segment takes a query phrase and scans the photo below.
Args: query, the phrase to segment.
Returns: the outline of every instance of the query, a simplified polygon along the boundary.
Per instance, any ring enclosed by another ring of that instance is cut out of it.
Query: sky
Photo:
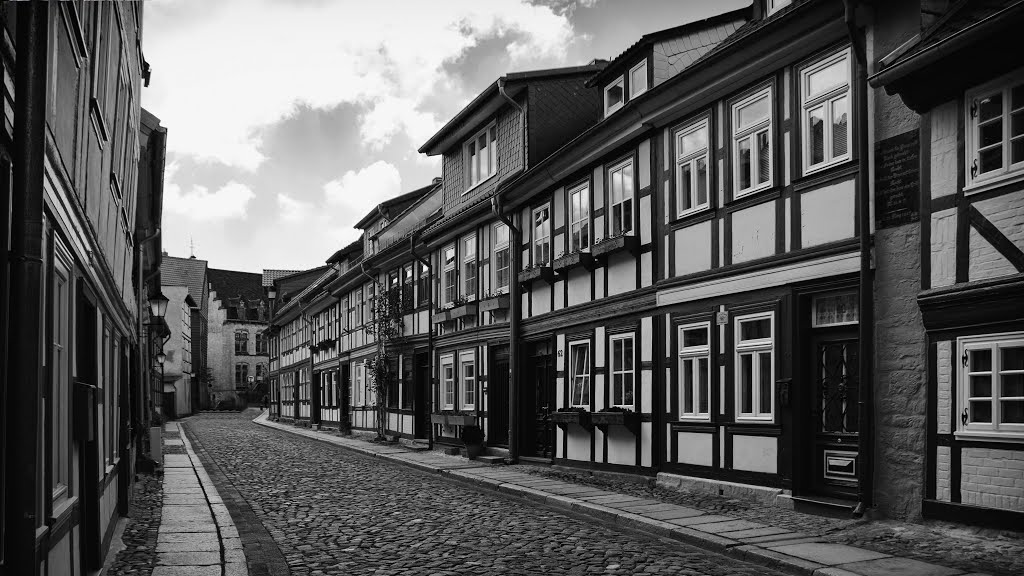
[[[169,255],[206,259],[211,267],[256,272],[265,269],[301,270],[319,266],[338,249],[359,238],[352,226],[382,200],[424,186],[441,173],[440,159],[415,152],[431,135],[493,81],[507,72],[586,64],[596,58],[612,59],[645,34],[748,5],[750,0],[299,0],[149,0],[144,5],[143,52],[153,71],[150,86],[143,89],[142,106],[159,118],[168,131],[162,243]]]

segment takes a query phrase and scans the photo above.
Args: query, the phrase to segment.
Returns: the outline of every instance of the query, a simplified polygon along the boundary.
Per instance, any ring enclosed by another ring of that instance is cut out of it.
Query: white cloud
[[[377,150],[403,131],[415,142],[423,142],[438,123],[421,105],[447,74],[443,67],[486,38],[503,37],[514,39],[506,48],[513,63],[546,58],[563,59],[574,34],[567,18],[549,7],[529,5],[525,0],[450,0],[443,5],[415,0],[396,2],[282,2],[275,0],[225,0],[218,2],[159,2],[146,4],[145,52],[153,67],[153,80],[145,95],[144,105],[162,119],[169,132],[169,150],[253,171],[262,162],[261,129],[291,114],[298,102],[322,109],[348,102],[367,107],[360,129],[367,146]]]
[[[177,167],[174,163],[167,167],[165,172],[164,203],[165,209],[173,213],[182,215],[196,221],[218,221],[245,218],[247,214],[248,204],[256,196],[249,187],[233,180],[211,193],[207,187],[195,185],[183,193],[180,186],[173,181]]]
[[[378,204],[401,193],[402,180],[397,168],[388,162],[378,161],[356,171],[350,170],[340,178],[329,182],[324,185],[325,198],[328,205],[345,213],[346,219],[353,222],[359,220]]]
[[[314,209],[312,203],[302,202],[282,193],[277,193],[277,203],[280,217],[284,220],[290,222],[302,222],[308,220],[314,213]]]

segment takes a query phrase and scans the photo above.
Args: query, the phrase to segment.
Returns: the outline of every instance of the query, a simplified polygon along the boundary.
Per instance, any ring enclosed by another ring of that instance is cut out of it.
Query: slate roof
[[[301,272],[297,270],[264,269],[262,274],[261,285],[263,287],[270,287],[276,279]]]
[[[188,288],[188,293],[197,304],[205,301],[204,295],[207,278],[207,261],[193,258],[182,258],[164,255],[161,264],[161,284],[169,286],[184,286]]]
[[[382,202],[376,206],[359,221],[354,226],[354,228],[363,229],[382,212],[387,218],[392,219],[399,215],[407,208],[421,197],[433,189],[440,184],[440,178],[435,178],[431,184],[416,189],[389,199]]]
[[[241,296],[250,301],[257,301],[264,298],[263,289],[261,282],[261,274],[208,268],[208,275],[212,290],[217,291],[217,298],[224,301],[230,298],[237,298]]]

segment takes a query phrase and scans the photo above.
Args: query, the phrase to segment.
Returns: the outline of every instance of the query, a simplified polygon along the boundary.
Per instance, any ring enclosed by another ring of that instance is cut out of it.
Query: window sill
[[[470,186],[462,192],[463,197],[464,196],[477,189],[483,186],[493,179],[497,176],[497,169],[495,172],[491,174],[486,178]]]
[[[775,188],[774,182],[769,181],[768,183],[759,185],[759,186],[741,191],[734,190],[732,196],[732,201],[737,201],[745,199]]]
[[[774,417],[739,417],[739,416],[735,418],[735,422],[739,424],[750,424],[767,425],[771,425],[775,424]]]
[[[850,154],[848,154],[842,157],[835,158],[827,162],[823,162],[812,166],[802,165],[802,177],[808,177],[825,172],[835,167],[851,162],[852,158]]]
[[[957,439],[996,442],[1001,442],[1024,443],[1024,432],[1008,432],[986,431],[957,431],[953,433]]]
[[[964,186],[963,191],[964,195],[967,196],[995,189],[1004,186],[1024,181],[1024,170],[1018,169],[1014,171],[1003,175]]]

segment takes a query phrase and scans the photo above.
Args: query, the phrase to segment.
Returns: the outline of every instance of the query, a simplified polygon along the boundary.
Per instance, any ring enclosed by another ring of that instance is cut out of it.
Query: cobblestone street
[[[187,425],[195,444],[203,449],[226,479],[241,493],[280,548],[293,575],[318,574],[634,574],[638,573],[708,575],[771,574],[775,572],[676,542],[630,532],[620,532],[538,506],[479,491],[416,471],[324,444],[257,426],[242,416],[205,414],[188,420]],[[218,474],[210,473],[221,490]],[[238,525],[244,537],[247,527]]]

